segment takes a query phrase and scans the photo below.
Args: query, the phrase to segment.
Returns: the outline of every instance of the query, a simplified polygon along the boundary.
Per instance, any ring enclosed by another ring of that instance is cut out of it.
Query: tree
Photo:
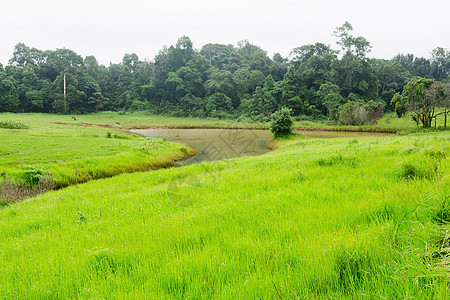
[[[238,96],[238,97],[242,98],[243,96],[247,91],[248,83],[251,75],[250,71],[248,67],[238,69],[233,73],[232,78],[235,85]]]
[[[362,104],[351,101],[349,101],[342,106],[339,111],[339,123],[343,125],[363,125],[367,120],[368,116],[368,112]]]
[[[254,92],[256,88],[262,86],[265,80],[265,76],[264,75],[261,71],[257,70],[255,70],[251,72],[250,77],[248,81],[248,87],[249,91]]]
[[[18,112],[20,103],[19,99],[16,93],[16,84],[13,77],[7,75],[4,71],[2,66],[0,63],[0,112]]]
[[[413,113],[413,118],[417,123],[421,122],[424,127],[430,127],[432,123],[433,118],[435,118],[436,110],[438,106],[448,106],[448,98],[445,97],[444,85],[443,84],[432,79],[428,79],[419,77],[413,79],[405,86],[401,95],[397,94],[393,97],[392,101],[396,108],[397,114],[401,117],[404,112],[409,111]]]
[[[206,109],[208,116],[221,118],[222,117],[227,116],[232,109],[232,103],[231,99],[224,94],[222,93],[214,93],[214,94],[210,96],[207,98]]]
[[[443,102],[444,112],[443,111],[444,118],[444,128],[448,127],[447,126],[447,118],[449,113],[450,99],[450,83],[447,83],[445,86],[445,96],[443,100],[444,104]]]
[[[271,117],[270,129],[272,133],[273,133],[275,138],[286,136],[292,134],[292,130],[293,120],[291,116],[291,110],[288,108],[284,107],[277,111],[272,114]]]
[[[316,43],[312,45],[306,45],[292,49],[291,56],[293,56],[293,60],[295,64],[297,64],[306,63],[311,57],[316,56],[322,57],[326,54],[335,54],[336,51],[332,50],[330,46],[322,43]]]
[[[334,119],[338,118],[337,117],[337,110],[342,100],[343,100],[341,95],[340,94],[339,87],[336,85],[328,82],[326,83],[321,85],[319,90],[318,92],[320,99],[325,106],[327,107],[329,118]]]
[[[169,72],[168,75],[168,76],[165,82],[169,87],[170,91],[171,99],[172,104],[174,104],[176,100],[175,96],[176,92],[178,92],[184,89],[183,79],[180,78],[177,73],[173,72]]]
[[[431,66],[433,75],[433,78],[440,81],[444,81],[448,80],[448,76],[450,75],[450,51],[440,47],[437,47],[431,52],[432,56],[432,62]]]
[[[14,47],[13,58],[9,59],[9,64],[20,67],[32,66],[36,66],[44,60],[43,52],[35,48],[30,48],[23,43],[19,43]]]
[[[337,27],[334,32],[333,35],[338,38],[337,44],[341,46],[342,50],[344,50],[344,54],[348,54],[350,53],[360,58],[365,58],[366,54],[370,52],[372,47],[368,41],[364,37],[358,36],[360,37],[354,37],[349,33],[353,30],[353,26],[347,21],[340,27]]]
[[[273,63],[271,59],[267,56],[267,52],[263,50],[259,47],[250,43],[246,40],[238,42],[238,46],[237,53],[242,57],[242,61],[248,66],[249,66],[251,70],[257,70],[263,73],[263,78],[268,75],[273,67]]]
[[[128,66],[133,72],[136,70],[137,66],[139,63],[139,58],[137,54],[133,53],[131,54],[125,54],[122,60],[122,64]]]
[[[371,64],[375,74],[378,79],[379,87],[378,96],[384,101],[386,105],[389,105],[391,100],[396,93],[400,93],[404,87],[411,78],[411,74],[399,61],[395,60],[372,59]]]
[[[279,81],[283,79],[284,75],[287,71],[289,65],[289,61],[287,58],[283,58],[279,53],[275,53],[272,59],[273,61],[273,68],[272,75],[274,79],[274,80]]]

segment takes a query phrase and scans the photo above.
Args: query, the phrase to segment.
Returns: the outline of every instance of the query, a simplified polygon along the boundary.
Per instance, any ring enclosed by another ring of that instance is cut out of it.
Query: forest
[[[363,37],[352,35],[353,27],[348,21],[331,33],[338,39],[335,47],[321,43],[305,45],[293,49],[289,58],[282,57],[278,52],[270,58],[267,52],[246,40],[238,42],[237,46],[218,44],[206,44],[200,50],[195,49],[190,37],[181,36],[174,45],[163,47],[152,61],[142,60],[134,53],[124,55],[121,64],[100,65],[94,56],[82,57],[70,49],[40,50],[18,42],[7,66],[0,65],[0,112],[33,112],[79,114],[101,111],[148,111],[152,113],[183,117],[241,118],[254,121],[267,121],[272,113],[282,107],[290,108],[296,119],[319,119],[338,120],[340,110],[352,108],[362,110],[365,117],[360,123],[371,123],[385,111],[394,111],[391,100],[396,93],[401,93],[405,85],[416,76],[443,82],[450,82],[450,50],[439,47],[431,51],[431,59],[416,57],[412,54],[399,54],[389,60],[367,57],[371,50],[371,43]],[[66,98],[64,94],[64,79],[66,83]]]

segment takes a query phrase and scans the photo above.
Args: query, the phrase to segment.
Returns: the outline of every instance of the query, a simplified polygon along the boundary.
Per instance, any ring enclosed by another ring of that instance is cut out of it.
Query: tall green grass
[[[449,296],[448,273],[445,250],[448,246],[448,216],[450,196],[449,171],[449,135],[445,132],[426,135],[356,139],[312,140],[304,139],[279,141],[279,149],[263,156],[220,161],[145,173],[127,174],[69,187],[8,206],[0,210],[0,296],[6,298],[136,298],[175,298],[263,299],[324,298],[444,299]]]
[[[187,146],[167,142],[161,139],[149,139],[141,138],[135,135],[129,135],[117,128],[96,126],[81,126],[77,123],[68,124],[55,121],[66,119],[70,116],[35,114],[0,114],[0,120],[7,119],[4,124],[22,124],[22,130],[16,130],[18,126],[9,126],[0,129],[0,205],[35,194],[95,179],[110,177],[118,174],[141,171],[174,165],[175,161],[194,155],[194,150]]]

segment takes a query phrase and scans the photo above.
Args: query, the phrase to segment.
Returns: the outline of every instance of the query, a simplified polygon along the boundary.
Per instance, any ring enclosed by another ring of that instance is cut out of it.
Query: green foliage
[[[326,83],[321,85],[319,89],[318,94],[322,102],[327,108],[329,117],[332,119],[337,119],[337,114],[338,108],[343,100],[341,95],[340,94],[339,87],[336,85],[328,82]]]
[[[20,122],[8,121],[0,121],[0,128],[9,129],[28,129],[30,128],[26,125]]]
[[[404,162],[401,164],[400,178],[407,180],[422,179],[432,179],[438,176],[438,163],[435,159],[425,158],[421,158]]]
[[[396,93],[395,93],[391,101],[391,104],[394,106],[396,114],[400,118],[406,113],[406,109],[405,104],[401,95],[402,94]]]
[[[336,156],[332,156],[324,158],[319,158],[315,163],[319,166],[325,166],[329,167],[339,165],[343,165],[351,167],[355,167],[359,165],[359,163],[360,163],[358,159],[354,157],[343,157],[342,155],[338,155]]]
[[[367,118],[367,112],[362,104],[357,103],[352,101],[346,103],[340,108],[339,113],[339,123],[345,125],[362,125],[366,122]]]
[[[222,93],[217,92],[212,95],[207,99],[206,106],[206,110],[207,116],[214,117],[222,118],[227,116],[231,110],[232,108],[232,101],[229,97]]]
[[[148,109],[148,103],[142,101],[136,100],[134,101],[133,101],[129,109],[129,111],[133,112],[136,111],[144,111]]]
[[[432,121],[436,116],[436,109],[439,107],[450,107],[450,97],[447,95],[443,84],[432,79],[418,77],[413,79],[405,86],[401,95],[396,94],[393,98],[391,102],[395,104],[396,111],[399,117],[406,111],[412,112],[412,118],[417,124],[422,123],[423,127],[431,127]]]
[[[41,178],[46,174],[41,170],[37,169],[28,169],[24,170],[20,177],[20,182],[26,186],[33,187],[37,186],[40,182]]]
[[[382,103],[371,101],[365,104],[357,103],[353,101],[349,101],[342,106],[339,111],[339,123],[345,125],[357,125],[372,124],[376,123],[376,120],[382,118],[384,111],[384,106]]]
[[[22,43],[17,44],[13,52],[13,57],[5,68],[0,65],[0,112],[38,112],[68,114],[84,114],[100,111],[138,111],[147,110],[153,113],[181,117],[210,117],[235,119],[244,116],[259,121],[268,121],[272,113],[281,107],[291,108],[294,117],[306,116],[317,120],[327,116],[330,121],[337,122],[339,109],[345,102],[352,101],[364,104],[381,100],[388,111],[396,110],[401,115],[405,106],[390,101],[412,77],[419,76],[445,81],[449,76],[450,56],[448,50],[439,47],[433,50],[431,60],[400,54],[391,60],[366,58],[371,48],[370,43],[364,37],[352,35],[353,26],[347,22],[335,30],[334,34],[338,39],[337,44],[342,50],[341,54],[330,46],[319,42],[294,48],[292,60],[282,57],[278,52],[271,59],[264,50],[246,40],[240,41],[237,45],[207,44],[197,51],[189,37],[183,35],[174,44],[161,50],[152,61],[142,60],[134,53],[124,55],[120,63],[107,66],[100,65],[94,56],[84,58],[69,49],[41,50],[29,47]],[[215,107],[217,95],[224,95],[226,110]],[[66,77],[66,96],[64,97],[64,73]]]
[[[293,119],[292,118],[291,113],[291,109],[287,108],[281,108],[281,109],[272,114],[271,117],[270,129],[273,134],[275,138],[283,137],[292,134]]]

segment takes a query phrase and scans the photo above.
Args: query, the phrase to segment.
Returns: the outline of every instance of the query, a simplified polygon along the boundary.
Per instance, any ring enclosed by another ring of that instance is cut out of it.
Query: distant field
[[[355,298],[384,299],[445,299],[449,294],[449,262],[450,182],[449,169],[450,135],[446,132],[417,135],[334,139],[305,139],[277,141],[278,149],[265,155],[134,174],[123,174],[112,178],[94,181],[41,195],[0,209],[0,298],[35,298],[64,299],[68,298],[235,299]],[[85,128],[89,134],[100,134],[95,139],[103,138],[106,129]],[[136,140],[113,140],[118,148]],[[72,124],[76,140],[82,140],[78,127]],[[85,119],[94,123],[101,114]]]
[[[164,127],[173,128],[263,128],[268,129],[270,124],[264,123],[260,123],[246,122],[239,119],[233,120],[190,118],[180,118],[157,115],[153,115],[140,112],[122,114],[117,112],[99,112],[101,113],[82,115],[74,115],[76,120],[71,119],[72,115],[27,114],[0,114],[0,121],[4,120],[8,121],[21,120],[34,126],[41,127],[52,122],[65,124],[53,124],[56,125],[62,125],[55,128],[63,128],[71,125],[85,126],[86,127],[98,125],[107,126],[103,132],[134,128]],[[351,131],[382,131],[395,132],[407,129],[416,128],[417,126],[410,116],[406,116],[399,118],[393,113],[386,113],[375,125],[357,126],[348,126],[332,125],[327,122],[311,121],[295,121],[294,127],[300,128],[338,130]],[[443,126],[443,117],[438,118],[437,126]]]

